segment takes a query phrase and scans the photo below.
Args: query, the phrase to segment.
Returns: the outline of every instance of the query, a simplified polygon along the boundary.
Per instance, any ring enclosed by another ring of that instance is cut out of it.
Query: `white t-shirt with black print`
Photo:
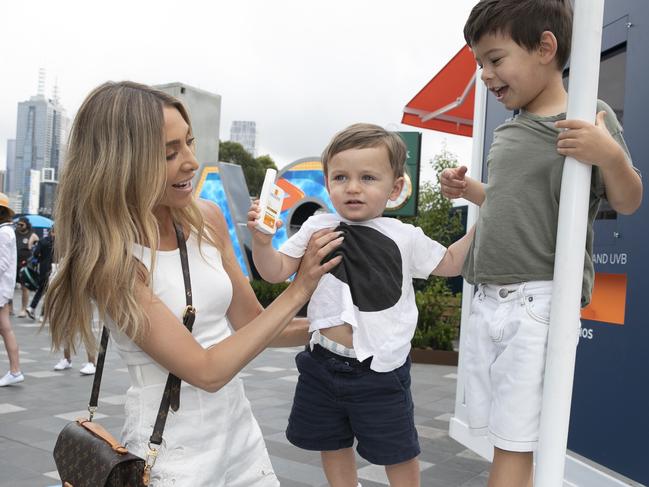
[[[343,254],[343,260],[337,267],[322,277],[308,305],[307,316],[310,322],[310,332],[347,323],[353,327],[353,345],[357,358],[362,361],[372,356],[371,369],[378,372],[386,372],[396,369],[405,363],[410,350],[410,343],[415,331],[418,315],[412,282],[412,278],[428,278],[445,254],[447,248],[426,236],[421,229],[393,218],[381,217],[361,222],[351,222],[334,213],[313,215],[302,226],[298,232],[282,245],[279,251],[291,257],[301,258],[313,233],[324,228],[336,228],[344,232],[344,242],[328,258]]]

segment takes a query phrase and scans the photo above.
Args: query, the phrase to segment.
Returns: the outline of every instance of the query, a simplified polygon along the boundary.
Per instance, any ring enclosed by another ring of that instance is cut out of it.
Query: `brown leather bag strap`
[[[180,384],[181,380],[170,372],[162,397],[156,421],[150,441],[153,444],[158,445],[162,444],[162,437],[169,408],[175,411],[179,409]],[[179,248],[185,288],[186,306],[183,315],[183,323],[191,333],[195,317],[196,311],[192,304],[192,294],[186,243],[182,226],[174,222],[175,229]],[[104,325],[102,332],[101,342],[88,410],[90,414],[88,421],[92,421],[94,413],[97,409],[98,399],[110,330]]]
[[[97,409],[99,393],[104,365],[109,336],[109,329],[104,325],[102,332],[100,346],[92,388],[91,395],[88,407],[89,413],[90,413],[89,420],[92,421],[94,413]]]
[[[178,411],[180,404],[180,391],[181,379],[170,373],[167,380],[153,432],[149,441],[155,445],[160,445],[162,441],[162,436],[166,422],[167,415],[170,408],[174,411]],[[196,311],[192,304],[192,294],[188,260],[188,256],[183,228],[178,223],[174,222],[181,262],[185,289],[186,305],[183,315],[183,323],[191,334],[195,317]]]

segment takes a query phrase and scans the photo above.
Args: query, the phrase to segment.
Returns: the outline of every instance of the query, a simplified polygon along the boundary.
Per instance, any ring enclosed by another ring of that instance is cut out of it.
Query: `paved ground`
[[[47,331],[39,333],[39,325],[31,320],[12,317],[21,350],[21,364],[26,380],[20,385],[0,388],[0,487],[47,487],[60,485],[51,453],[58,433],[66,423],[85,412],[92,382],[91,376],[80,376],[79,369],[85,359],[83,353],[73,358],[73,368],[63,372],[55,372],[51,369],[60,357],[50,352]],[[448,423],[454,404],[456,367],[412,364],[412,388],[415,401],[415,418],[422,448],[421,465],[422,487],[486,487],[487,463],[447,436]],[[274,467],[283,487],[324,487],[328,484],[320,467],[319,454],[300,450],[289,444],[284,435],[297,375],[293,358],[298,349],[266,350],[241,373],[256,416],[262,428]],[[110,345],[100,398],[101,424],[118,436],[122,424],[124,395],[128,385],[128,375]],[[359,476],[364,487],[376,487],[388,485],[383,468],[372,465],[358,457]],[[9,366],[4,348],[0,346],[0,374],[4,374]]]

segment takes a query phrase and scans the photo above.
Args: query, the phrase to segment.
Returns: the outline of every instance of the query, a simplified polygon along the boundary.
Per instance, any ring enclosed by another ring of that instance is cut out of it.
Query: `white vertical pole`
[[[579,336],[579,321],[590,185],[591,167],[567,156],[564,166],[560,199],[551,312],[538,450],[534,487],[561,487],[563,483],[577,340]],[[578,119],[594,123],[595,118],[601,48],[604,0],[575,0],[567,118]]]
[[[464,280],[462,294],[460,338],[458,366],[458,375],[456,387],[456,394],[454,415],[449,422],[449,435],[457,441],[478,454],[491,461],[493,454],[493,448],[486,438],[474,436],[468,430],[468,416],[465,400],[465,386],[466,376],[464,372],[464,364],[463,353],[468,319],[470,314],[470,309],[475,287]],[[484,149],[485,123],[487,90],[479,76],[479,71],[476,70],[475,96],[474,104],[471,165],[469,173],[472,178],[478,181],[482,181],[482,173]],[[477,206],[470,203],[468,207],[467,220],[467,230],[477,222],[479,210]]]

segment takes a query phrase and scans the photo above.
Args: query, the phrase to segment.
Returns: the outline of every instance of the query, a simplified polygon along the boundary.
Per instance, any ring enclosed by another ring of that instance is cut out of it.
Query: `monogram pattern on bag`
[[[143,482],[144,460],[130,453],[120,454],[114,451],[107,442],[91,433],[76,422],[71,422],[60,433],[53,452],[54,459],[62,482],[66,482],[74,487],[146,487]]]

